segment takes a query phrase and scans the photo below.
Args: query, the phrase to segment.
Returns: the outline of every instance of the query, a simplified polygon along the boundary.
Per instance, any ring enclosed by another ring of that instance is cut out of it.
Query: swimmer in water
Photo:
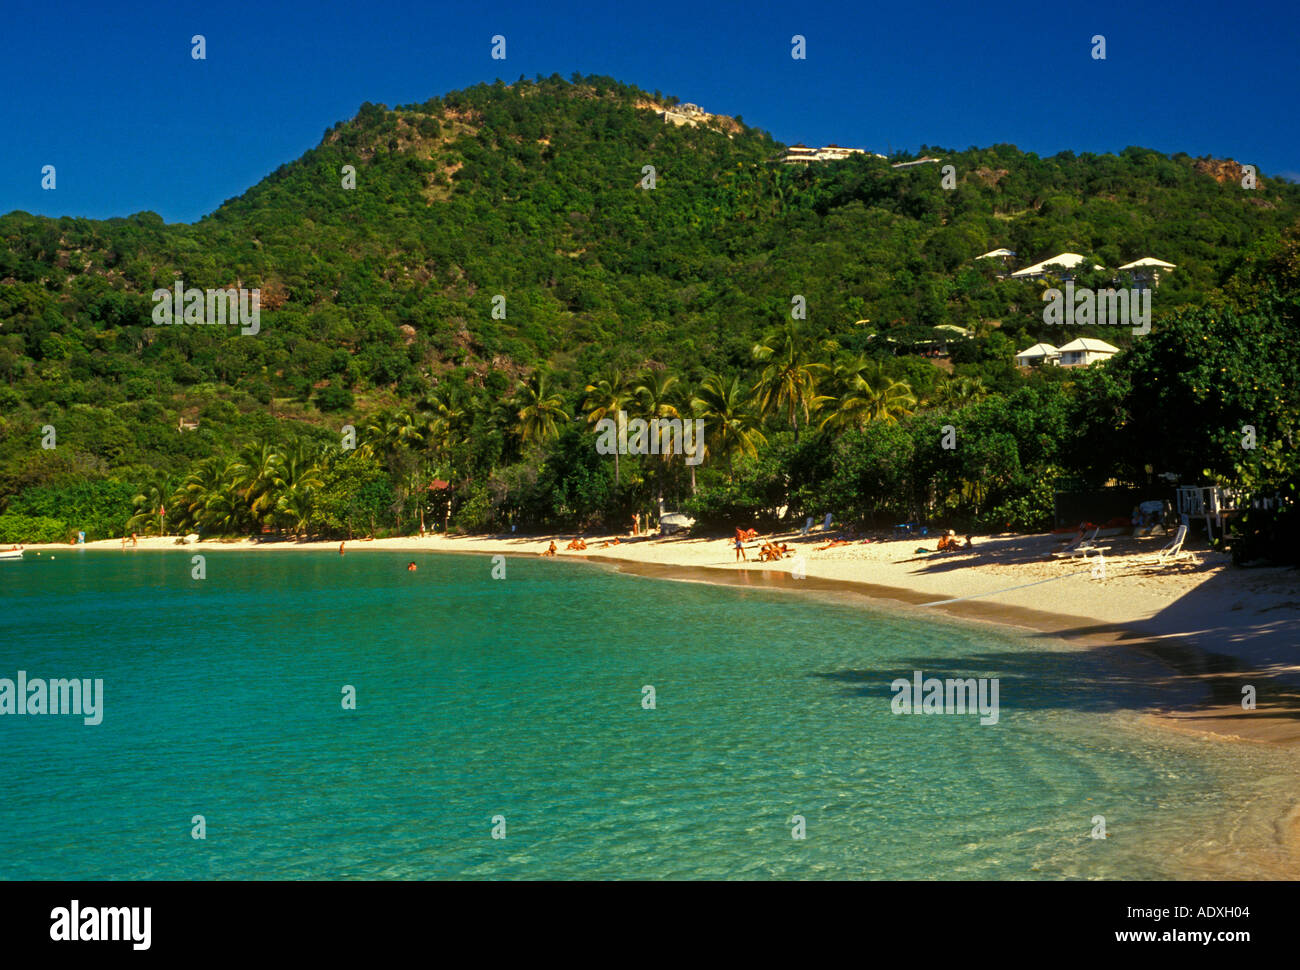
[[[416,571],[418,567],[415,562],[409,562],[407,567],[407,571]]]

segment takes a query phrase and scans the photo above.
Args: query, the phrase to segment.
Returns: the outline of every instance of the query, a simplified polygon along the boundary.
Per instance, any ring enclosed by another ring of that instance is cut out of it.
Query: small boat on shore
[[[19,549],[13,549],[9,550],[0,550],[0,561],[11,560],[21,560],[23,557],[23,550]]]

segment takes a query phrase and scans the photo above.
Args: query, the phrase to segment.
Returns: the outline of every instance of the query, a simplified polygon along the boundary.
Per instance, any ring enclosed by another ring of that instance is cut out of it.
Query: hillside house
[[[1019,353],[1015,357],[1016,365],[1022,367],[1035,367],[1047,364],[1057,364],[1061,356],[1061,351],[1053,345],[1040,342]]]
[[[1139,290],[1158,287],[1161,274],[1168,274],[1175,269],[1177,265],[1151,257],[1144,257],[1118,267],[1119,272],[1131,274],[1133,288]]]
[[[1029,280],[1046,278],[1050,275],[1066,282],[1073,278],[1072,271],[1087,263],[1086,257],[1076,253],[1066,253],[1059,254],[1011,273],[1009,278]],[[1093,269],[1100,270],[1104,268],[1094,264]]]
[[[1079,338],[1059,348],[1059,365],[1065,367],[1087,366],[1097,362],[1106,360],[1118,353],[1119,349],[1104,341],[1094,338]]]

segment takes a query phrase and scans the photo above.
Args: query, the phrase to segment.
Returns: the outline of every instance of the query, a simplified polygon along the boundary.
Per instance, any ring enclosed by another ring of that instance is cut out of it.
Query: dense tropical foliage
[[[872,155],[805,167],[779,164],[780,145],[756,128],[664,125],[652,108],[675,101],[604,78],[551,78],[481,86],[391,110],[371,104],[325,133],[321,144],[194,225],[166,225],[152,212],[105,221],[7,214],[0,229],[0,542],[149,533],[350,535],[432,528],[616,528],[660,503],[687,508],[705,525],[788,522],[827,511],[866,524],[922,518],[1001,528],[1045,527],[1056,488],[1148,481],[1153,471],[1273,493],[1295,489],[1300,188],[1262,175],[1255,190],[1218,180],[1201,160],[1131,148],[1118,155],[1033,156],[1006,145],[960,151],[922,147],[956,169],[956,189],[944,190],[937,165],[896,169]],[[1112,285],[1117,265],[1147,255],[1178,264],[1159,286],[1149,335],[1104,326],[1053,332],[1042,323],[1042,282],[1000,278],[998,262],[974,257],[1001,246],[1017,252],[1017,266],[1068,250],[1110,269],[1079,274],[1079,284]],[[260,287],[262,330],[154,325],[150,294],[179,280],[192,287]],[[681,454],[601,456],[593,447],[596,423],[624,412],[630,417],[705,420],[707,453],[698,467]],[[1089,369],[1017,371],[1012,354],[1040,339],[1058,343],[1098,335],[1124,351]],[[656,167],[655,189],[641,188],[644,165]],[[342,187],[345,165],[356,167],[355,189]]]

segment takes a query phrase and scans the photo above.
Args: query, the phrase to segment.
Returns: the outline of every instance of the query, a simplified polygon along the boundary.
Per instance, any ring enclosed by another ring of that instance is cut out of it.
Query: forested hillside
[[[7,214],[0,229],[0,542],[194,529],[208,535],[272,531],[330,535],[415,529],[421,516],[464,529],[620,526],[661,497],[713,524],[833,511],[865,522],[905,515],[1000,527],[1043,527],[1054,486],[1139,480],[1154,469],[1278,489],[1295,483],[1298,186],[1260,174],[1255,189],[1242,188],[1238,166],[1132,148],[1115,155],[1032,156],[1007,145],[961,151],[922,146],[955,170],[955,188],[943,188],[939,164],[899,168],[870,155],[806,166],[780,164],[783,145],[744,123],[667,125],[655,111],[677,101],[602,77],[482,85],[392,110],[370,104],[324,133],[320,144],[194,225],[167,225],[151,212],[105,221]],[[1079,274],[1079,285],[1112,286],[1118,266],[1146,255],[1177,264],[1155,292],[1151,334],[1102,326],[1053,331],[1042,323],[1044,281],[1000,280],[1001,263],[974,257],[1001,246],[1016,251],[1011,269],[1069,251],[1105,268]],[[595,454],[592,420],[616,412],[704,418],[710,438],[705,463]],[[188,287],[261,289],[261,330],[154,325],[151,294],[180,280]],[[1088,370],[1017,371],[1012,355],[1040,339],[1059,343],[1096,335],[1127,352]],[[959,429],[956,451],[936,451],[942,425]],[[1242,423],[1256,427],[1260,448],[1240,448]],[[344,425],[356,426],[358,448],[339,448]],[[917,353],[946,336],[946,357]],[[794,297],[807,304],[806,319],[791,319]]]

